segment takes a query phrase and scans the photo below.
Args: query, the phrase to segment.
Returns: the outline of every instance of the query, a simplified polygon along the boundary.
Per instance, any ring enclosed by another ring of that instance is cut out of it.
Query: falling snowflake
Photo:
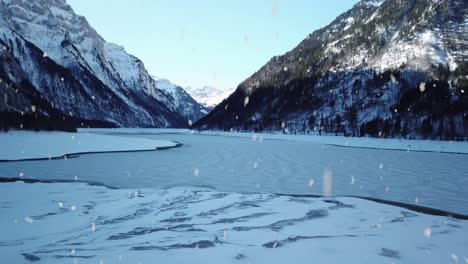
[[[314,179],[310,179],[308,183],[309,187],[313,187],[314,183],[315,183]]]
[[[288,71],[288,67],[285,66],[283,69],[284,72],[287,72]]]
[[[351,176],[351,185],[353,185],[354,184],[356,180],[354,176]]]
[[[278,12],[278,1],[274,1],[273,3],[272,10],[272,16],[277,16]]]
[[[74,176],[74,180],[77,181],[78,179],[78,177],[76,176]]]
[[[463,95],[465,91],[462,89],[461,92]]]
[[[425,88],[426,90],[425,85],[426,85],[425,82],[422,82],[421,84],[420,82],[419,89],[421,93],[425,92]]]
[[[430,238],[432,233],[432,232],[431,228],[428,227],[424,229],[424,236],[428,238]]]
[[[21,171],[19,174],[19,177],[23,177],[24,175],[23,171],[22,173]]]
[[[69,208],[73,211],[76,210],[76,206],[72,205],[74,206],[72,206]]]
[[[381,171],[384,167],[385,166],[381,163],[380,165],[379,163],[379,169],[381,169]]]
[[[332,192],[332,171],[329,169],[325,169],[323,175],[323,195],[326,196],[331,196]]]
[[[227,232],[226,228],[223,232],[223,239],[226,240],[227,240]]]
[[[30,217],[25,217],[25,219],[24,220],[29,223],[32,224],[33,223],[33,219]]]
[[[63,207],[63,203],[62,202],[58,202],[59,207]]]
[[[277,243],[276,241],[273,245],[273,248],[276,248],[277,247]]]
[[[91,224],[91,232],[93,232],[93,234],[96,230],[96,226],[94,222]]]
[[[73,249],[70,251],[70,255],[75,255],[75,249]]]
[[[387,186],[385,188],[385,192],[389,192],[390,188],[391,187]]]
[[[191,126],[192,126],[193,122],[192,124],[192,120],[188,120],[188,125]]]
[[[246,96],[244,100],[244,107],[248,105],[249,103],[249,96]]]
[[[254,162],[253,168],[256,169],[258,167],[258,163],[256,162]]]
[[[197,168],[195,168],[193,172],[194,176],[197,177],[199,176],[199,169]]]
[[[397,84],[398,84],[398,82],[396,78],[393,74],[390,74],[390,76],[392,83]]]
[[[95,100],[95,96],[90,97],[93,99],[91,100]]]
[[[248,44],[249,38],[247,34],[244,34],[244,43],[247,44]]]
[[[281,124],[281,128],[284,129],[285,127],[286,126],[284,120]]]
[[[460,258],[456,255],[452,253],[451,256],[454,262],[457,263],[458,263],[459,259]]]
[[[61,81],[63,82],[64,81],[64,77],[61,77]]]
[[[36,112],[36,106],[35,105],[31,105],[31,110],[33,113]]]

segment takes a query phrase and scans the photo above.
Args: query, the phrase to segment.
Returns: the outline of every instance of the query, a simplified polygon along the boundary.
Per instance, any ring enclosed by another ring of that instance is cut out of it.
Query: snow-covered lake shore
[[[159,148],[166,148],[175,147],[177,143],[165,140],[153,140],[137,138],[120,137],[114,136],[83,133],[47,132],[15,131],[11,131],[6,133],[0,133],[0,160],[4,161],[42,159],[50,159],[64,157],[65,155],[86,153],[107,152],[136,151],[144,151],[155,150]]]
[[[85,133],[110,134],[165,134],[169,133],[188,134],[235,137],[246,138],[251,138],[257,140],[284,140],[291,141],[308,142],[326,145],[331,145],[347,147],[383,149],[395,150],[412,151],[438,152],[445,153],[461,153],[468,154],[468,141],[453,141],[431,140],[388,138],[354,137],[335,136],[323,135],[312,135],[272,133],[258,133],[236,132],[210,131],[199,131],[184,129],[151,129],[123,128],[107,129],[93,128],[91,129],[78,129],[78,132]]]
[[[169,263],[283,263],[293,256],[295,263],[399,263],[460,263],[467,260],[468,232],[468,222],[445,217],[427,215],[392,206],[354,198],[340,198],[334,199],[281,196],[270,194],[240,194],[214,191],[204,188],[138,189],[112,190],[99,186],[91,186],[81,183],[29,183],[0,183],[0,192],[4,198],[0,201],[0,254],[4,263],[29,263],[34,260],[43,263]]]

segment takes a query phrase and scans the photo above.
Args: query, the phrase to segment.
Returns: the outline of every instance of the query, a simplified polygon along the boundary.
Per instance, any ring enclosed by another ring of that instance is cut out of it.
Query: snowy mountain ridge
[[[110,93],[125,105],[126,111],[132,114],[135,118],[125,118],[118,114],[111,117],[108,111],[92,114],[75,113],[73,108],[79,108],[79,103],[71,107],[65,98],[55,98],[57,94],[52,94],[49,88],[44,88],[40,79],[27,78],[29,82],[50,102],[59,110],[66,113],[70,112],[83,118],[106,119],[120,126],[157,126],[161,127],[174,126],[185,126],[187,117],[195,120],[203,116],[203,108],[186,94],[176,96],[158,88],[157,82],[152,79],[143,65],[142,61],[126,52],[123,47],[106,42],[89,24],[84,17],[76,15],[68,4],[63,0],[40,0],[36,1],[14,0],[0,0],[0,9],[2,32],[13,31],[14,35],[7,36],[4,32],[2,41],[7,49],[11,49],[11,43],[18,37],[33,45],[42,52],[40,60],[48,58],[69,71],[71,77],[78,81],[87,97],[94,98],[98,101],[106,100],[90,87],[80,80],[82,75],[93,75],[101,85],[106,86]],[[27,65],[21,65],[26,78],[38,70]],[[16,55],[26,50],[22,49],[14,54]],[[178,99],[188,100],[180,103]],[[82,112],[87,112],[84,108]]]
[[[196,124],[197,127],[242,130],[285,130],[315,133],[328,133],[350,135],[390,136],[445,138],[462,138],[468,136],[468,77],[467,29],[468,25],[467,2],[460,0],[387,0],[383,1],[363,0],[328,25],[310,34],[294,49],[281,56],[276,56],[249,78],[240,84],[237,89],[229,98]]]
[[[233,91],[234,90],[228,89],[230,90],[225,90],[217,88],[210,86],[204,86],[202,87],[195,88],[191,87],[187,87],[185,88],[188,93],[198,102],[204,106],[208,108],[212,109],[218,104],[229,96]]]

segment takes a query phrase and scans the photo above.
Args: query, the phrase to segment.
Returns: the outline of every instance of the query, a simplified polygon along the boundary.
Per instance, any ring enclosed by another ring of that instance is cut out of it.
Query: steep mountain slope
[[[208,108],[212,109],[223,100],[227,98],[233,91],[234,90],[224,90],[217,88],[209,86],[205,86],[197,88],[187,87],[186,90],[195,100],[204,106]]]
[[[185,127],[187,123],[186,117],[194,114],[200,116],[204,114],[199,111],[200,106],[191,102],[184,108],[178,107],[185,103],[177,101],[187,97],[176,96],[159,88],[157,82],[152,79],[139,59],[126,53],[123,48],[106,42],[88,23],[84,17],[78,16],[64,0],[39,0],[35,1],[17,0],[0,0],[0,39],[2,47],[1,65],[4,82],[0,84],[0,93],[8,94],[8,87],[16,86],[18,91],[0,103],[0,108],[14,115],[20,108],[23,113],[32,113],[30,102],[40,100],[41,104],[35,106],[37,112],[45,116],[64,116],[107,121],[119,126],[164,127]],[[25,90],[24,85],[29,87],[29,93]]]
[[[187,92],[181,87],[172,83],[165,79],[156,79],[156,84],[157,88],[163,91],[171,97],[173,98],[174,106],[175,106],[174,110],[178,112],[183,117],[187,120],[195,122],[204,116],[208,113],[209,109],[202,104],[197,101]],[[169,101],[168,104],[172,104]]]
[[[467,63],[468,33],[467,2],[462,0],[364,0],[337,18],[329,25],[312,33],[294,49],[282,56],[274,57],[256,73],[242,83],[231,96],[195,125],[200,128],[267,130],[311,131],[352,135],[399,136],[454,138],[468,136],[468,75]]]

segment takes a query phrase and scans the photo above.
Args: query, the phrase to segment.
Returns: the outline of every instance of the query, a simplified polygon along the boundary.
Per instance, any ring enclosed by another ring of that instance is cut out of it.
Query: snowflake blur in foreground
[[[246,96],[244,100],[244,107],[248,105],[249,101],[249,96]]]
[[[94,222],[91,224],[91,232],[93,232],[93,234],[96,230],[96,226]]]
[[[277,16],[278,12],[278,2],[276,1],[274,1],[272,8],[272,16]]]
[[[313,187],[314,183],[315,183],[314,179],[310,179],[308,183],[309,187]]]
[[[194,176],[197,177],[199,176],[199,169],[197,168],[195,168],[193,172]]]
[[[356,180],[354,176],[351,176],[351,184],[353,185],[354,184]]]
[[[392,83],[397,84],[398,84],[398,82],[396,78],[393,74],[390,74],[390,76]]]
[[[426,90],[425,86],[425,82],[422,82],[421,84],[420,82],[419,89],[421,93],[425,92],[425,88]]]
[[[431,228],[427,227],[424,231],[424,235],[425,237],[430,238],[432,233],[432,232]]]
[[[323,175],[323,195],[326,196],[331,196],[332,192],[332,171],[329,169],[325,169]]]
[[[33,223],[33,219],[30,217],[25,217],[25,219],[24,220],[29,223],[32,224]]]

